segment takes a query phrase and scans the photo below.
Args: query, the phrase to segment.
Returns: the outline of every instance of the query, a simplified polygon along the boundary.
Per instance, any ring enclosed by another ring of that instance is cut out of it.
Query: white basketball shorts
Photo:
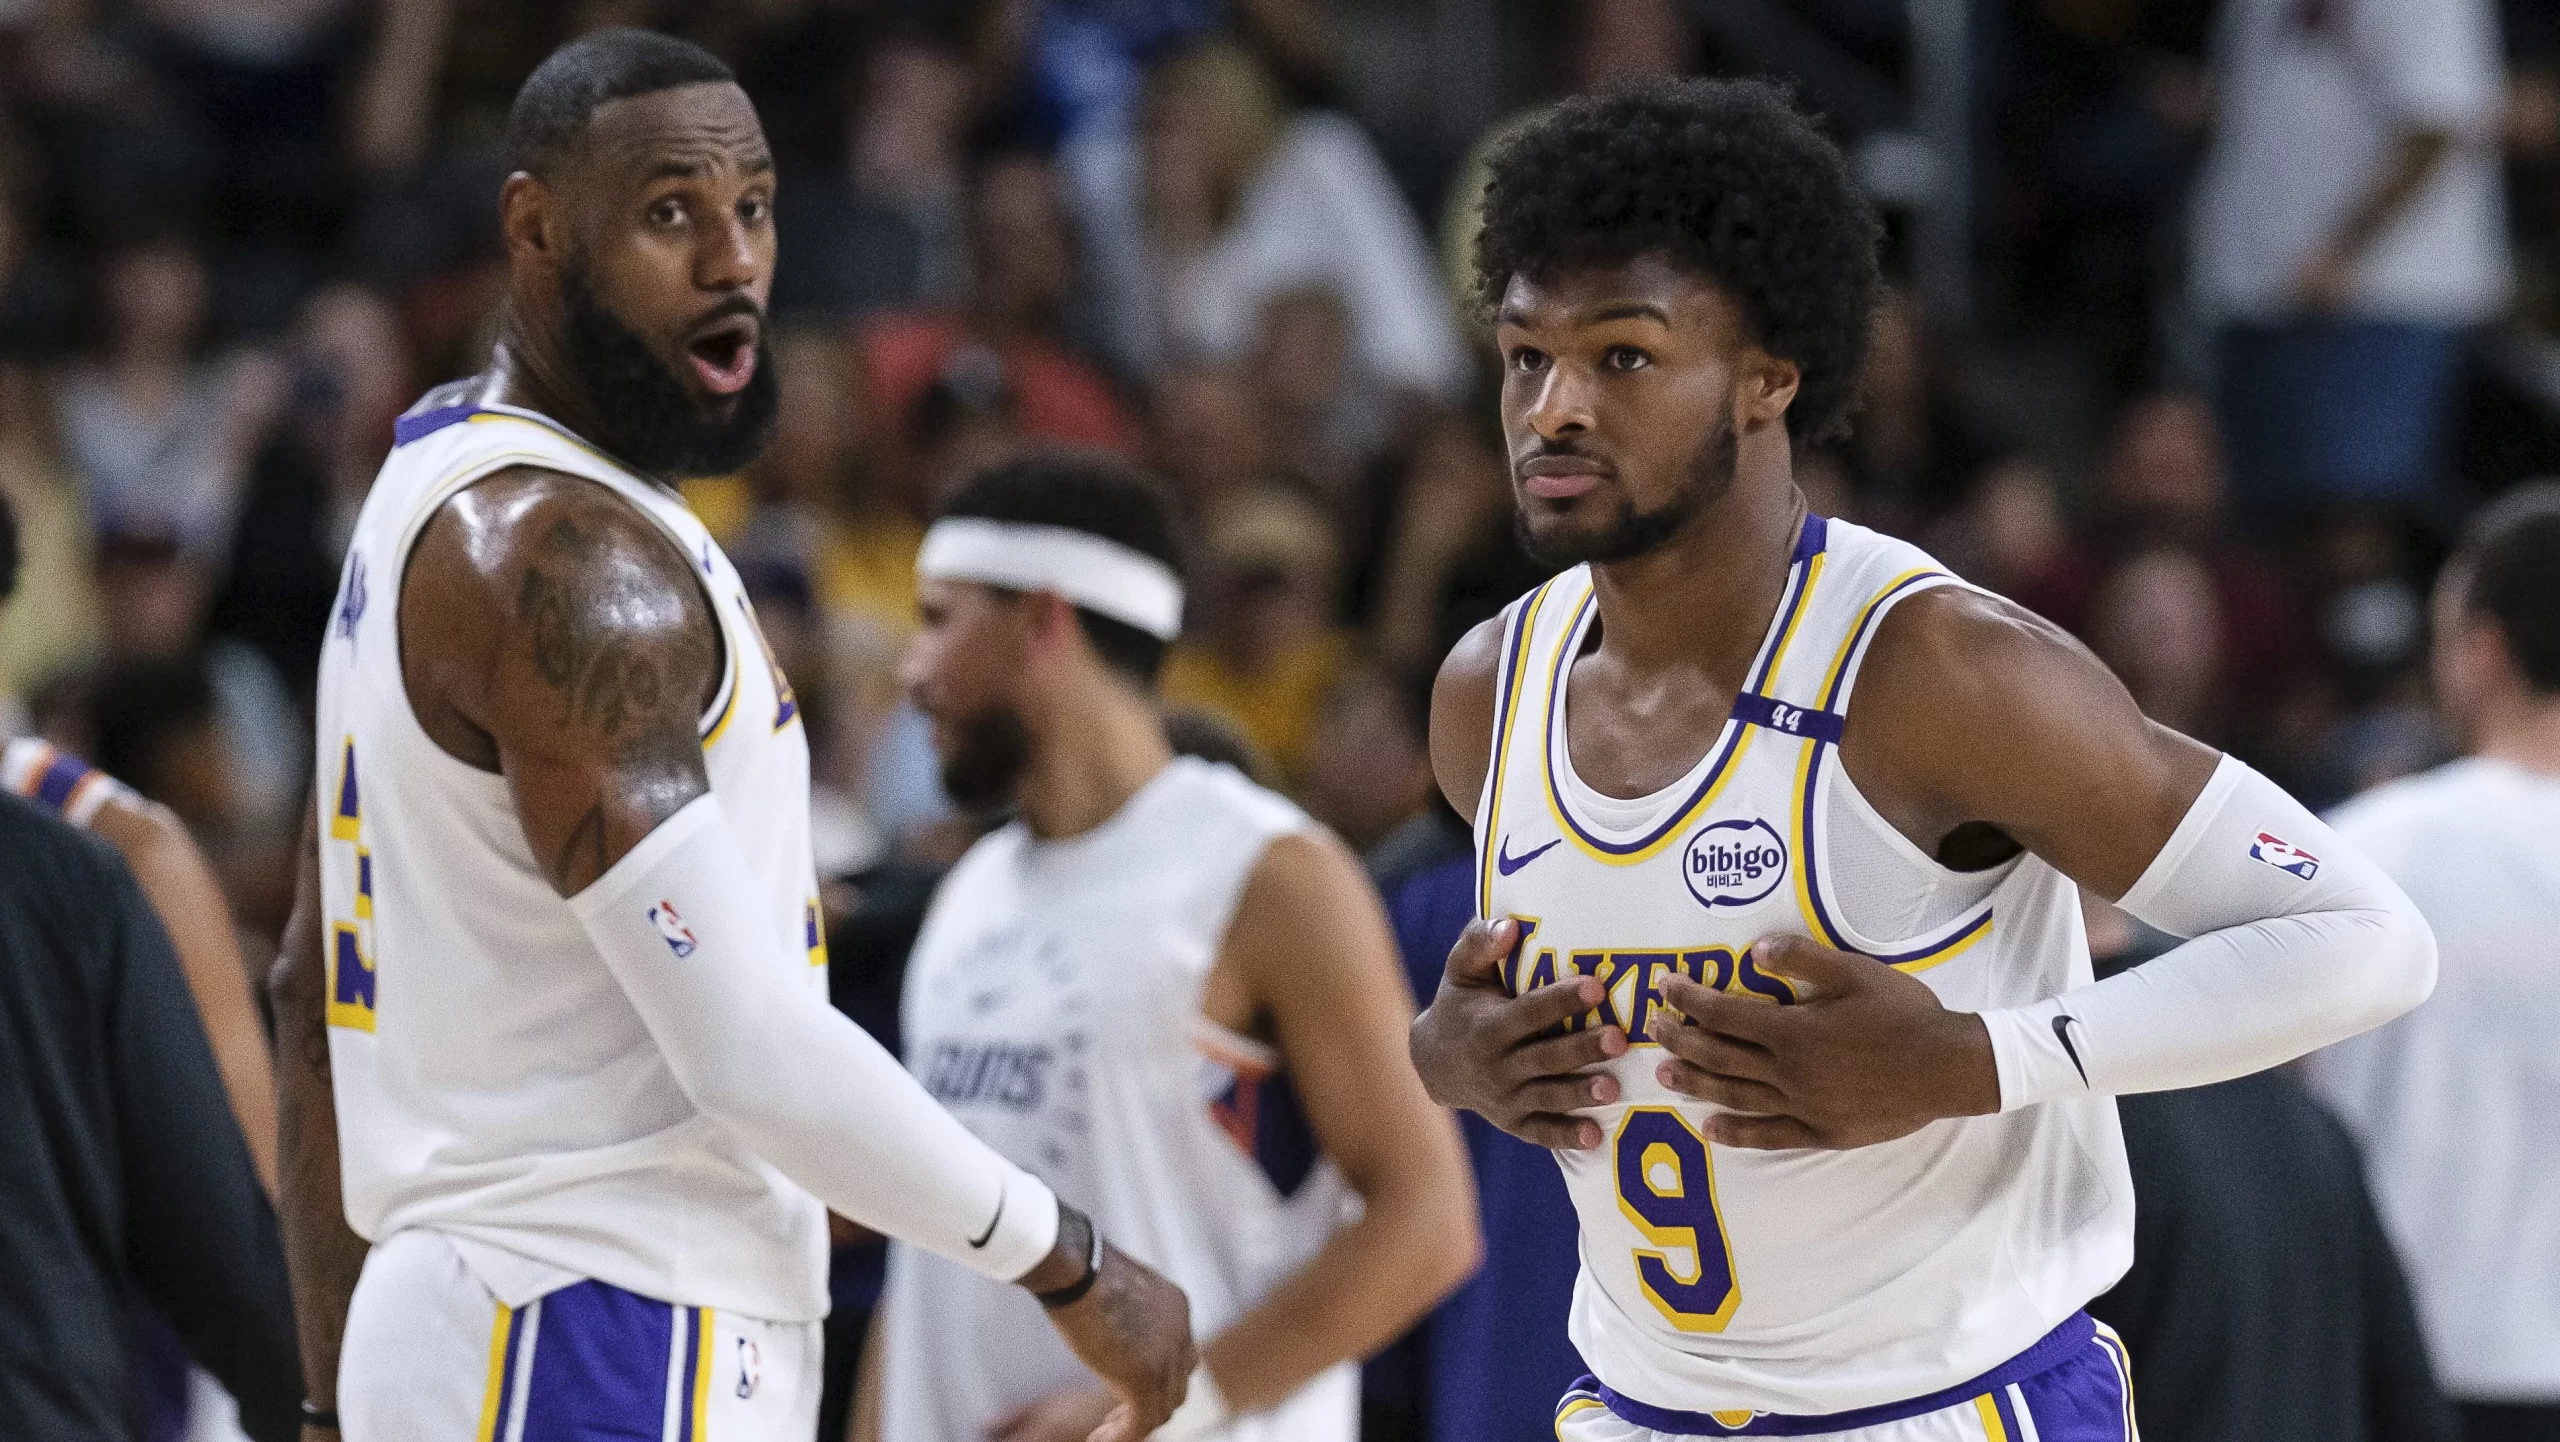
[[[345,1442],[549,1442],[602,1437],[680,1442],[808,1442],[815,1429],[821,1379],[820,1324],[773,1322],[652,1300],[592,1279],[559,1288],[517,1309],[501,1304],[442,1235],[412,1228],[371,1249],[351,1306],[342,1347],[337,1398]]]

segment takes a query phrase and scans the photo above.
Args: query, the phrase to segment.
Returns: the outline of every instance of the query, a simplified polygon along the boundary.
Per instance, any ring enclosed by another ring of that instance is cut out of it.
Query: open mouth
[[[754,377],[758,361],[758,321],[752,316],[736,315],[717,320],[696,333],[685,349],[699,383],[713,395],[728,396],[742,391]]]

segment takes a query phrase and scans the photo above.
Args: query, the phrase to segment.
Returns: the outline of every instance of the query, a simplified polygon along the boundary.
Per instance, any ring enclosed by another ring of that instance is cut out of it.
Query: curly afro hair
[[[1850,175],[1842,155],[1780,88],[1760,80],[1689,80],[1649,83],[1566,100],[1516,132],[1492,156],[1477,250],[1479,299],[1493,309],[1515,274],[1543,280],[1574,270],[1617,266],[1656,252],[1708,276],[1738,304],[1757,344],[1801,370],[1790,427],[1797,442],[1822,441],[1844,430],[1879,293],[1877,218]]]

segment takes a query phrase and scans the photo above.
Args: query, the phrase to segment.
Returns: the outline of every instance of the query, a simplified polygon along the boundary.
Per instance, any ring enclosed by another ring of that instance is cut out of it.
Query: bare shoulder
[[[2122,683],[2094,654],[2060,627],[2003,597],[1948,585],[1911,596],[1885,615],[1857,678],[1841,755],[1861,791],[1914,842],[1933,852],[1958,826],[1991,825],[2082,880],[2119,895],[2210,778],[2219,753],[2146,718]]]
[[[413,704],[438,740],[462,758],[495,769],[495,754],[466,755],[456,729],[495,738],[521,719],[507,703],[528,678],[560,694],[569,712],[587,713],[617,730],[635,701],[651,705],[660,691],[683,702],[684,715],[716,682],[717,630],[690,562],[655,524],[603,485],[554,471],[525,467],[500,471],[447,499],[430,521],[409,557],[400,591],[401,660]]]
[[[1435,776],[1446,799],[1464,818],[1473,819],[1489,764],[1504,627],[1503,617],[1498,615],[1472,627],[1452,649],[1439,668],[1432,693],[1429,742]]]

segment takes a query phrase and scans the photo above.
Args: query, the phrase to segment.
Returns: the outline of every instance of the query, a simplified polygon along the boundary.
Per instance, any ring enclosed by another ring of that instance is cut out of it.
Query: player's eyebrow
[[[1596,324],[1628,319],[1647,319],[1666,326],[1670,323],[1667,311],[1661,305],[1644,301],[1619,301],[1605,305],[1587,317],[1586,323]]]
[[[710,161],[698,158],[689,159],[669,156],[662,158],[653,163],[644,175],[645,181],[675,178],[708,178],[716,168]],[[739,162],[739,171],[749,175],[772,174],[776,167],[771,152],[761,150]]]

